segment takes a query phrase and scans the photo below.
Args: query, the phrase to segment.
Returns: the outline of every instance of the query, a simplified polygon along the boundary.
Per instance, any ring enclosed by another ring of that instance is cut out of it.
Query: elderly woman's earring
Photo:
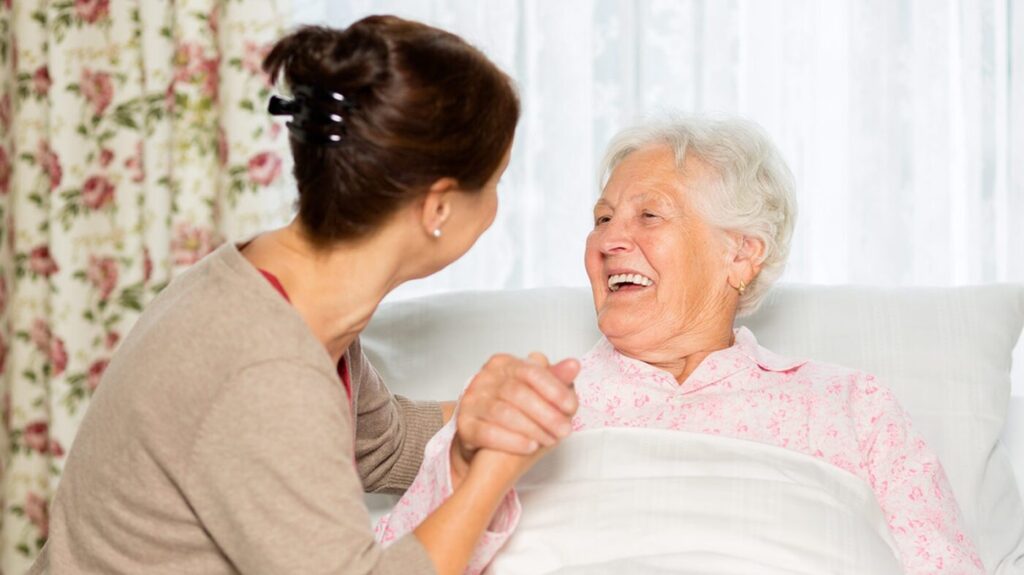
[[[440,238],[442,234],[440,228],[435,228],[432,233],[433,237],[436,238]]]
[[[736,288],[738,292],[741,297],[745,293],[747,286],[745,282],[741,281],[740,280],[739,286]]]

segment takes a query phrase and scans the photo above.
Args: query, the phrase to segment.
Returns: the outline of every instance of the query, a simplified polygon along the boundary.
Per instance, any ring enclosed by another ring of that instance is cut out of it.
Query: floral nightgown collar
[[[671,374],[654,366],[619,353],[606,338],[602,338],[591,353],[606,357],[613,357],[616,365],[626,380],[645,381],[672,388],[678,392],[691,393],[719,382],[742,371],[756,368],[760,371],[775,372],[786,372],[804,365],[808,360],[786,358],[760,346],[752,332],[747,327],[740,327],[734,330],[735,340],[731,347],[714,352],[707,356],[696,369],[682,384],[678,384]]]

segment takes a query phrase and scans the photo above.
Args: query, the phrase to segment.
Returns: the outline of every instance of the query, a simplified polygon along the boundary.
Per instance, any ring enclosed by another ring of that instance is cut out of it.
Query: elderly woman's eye
[[[610,216],[599,216],[595,218],[595,225],[598,225],[606,223],[611,220]]]
[[[646,211],[642,213],[642,217],[646,219],[658,218],[659,217],[656,213]]]

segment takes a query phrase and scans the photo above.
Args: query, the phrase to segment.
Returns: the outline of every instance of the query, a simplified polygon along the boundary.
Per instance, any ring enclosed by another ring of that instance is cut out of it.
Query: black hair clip
[[[299,110],[299,104],[294,100],[290,100],[274,95],[270,97],[268,105],[268,111],[271,115],[278,116],[290,116],[296,114]]]
[[[355,107],[340,93],[303,85],[295,85],[292,90],[294,97],[290,100],[277,96],[272,96],[268,104],[268,113],[277,116],[291,116],[291,120],[286,125],[293,136],[301,142],[327,146],[340,145],[345,131],[345,122],[343,114]]]
[[[354,107],[349,99],[340,93],[319,88],[314,86],[302,85],[294,85],[292,91],[297,99],[323,103],[328,105],[332,104],[347,109]]]

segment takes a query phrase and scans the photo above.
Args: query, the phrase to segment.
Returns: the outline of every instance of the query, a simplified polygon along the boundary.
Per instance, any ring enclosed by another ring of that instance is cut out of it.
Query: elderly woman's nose
[[[622,219],[617,219],[613,218],[602,226],[599,232],[599,246],[602,252],[607,253],[613,253],[627,251],[632,247],[633,243],[630,229],[626,222]]]

